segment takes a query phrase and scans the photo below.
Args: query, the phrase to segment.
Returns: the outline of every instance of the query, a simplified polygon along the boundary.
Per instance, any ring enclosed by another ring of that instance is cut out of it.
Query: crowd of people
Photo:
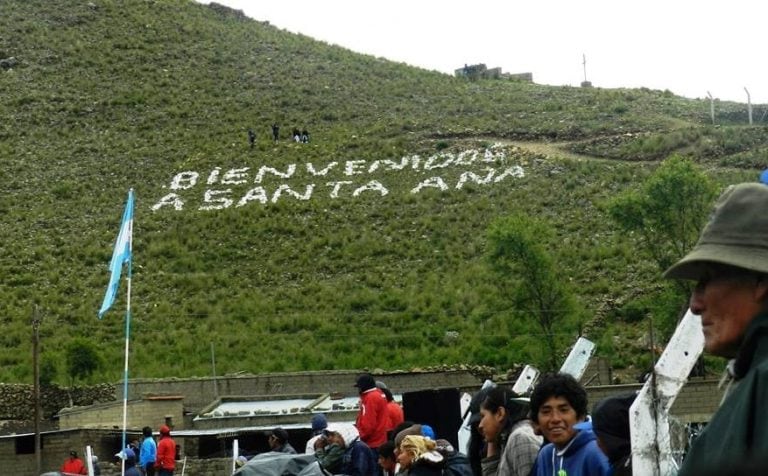
[[[423,422],[405,421],[403,410],[385,384],[377,381],[369,374],[360,375],[355,384],[360,394],[360,407],[355,423],[328,423],[325,415],[317,414],[312,417],[312,436],[306,444],[305,453],[313,455],[326,473],[356,476],[485,476],[616,475],[631,474],[629,440],[628,409],[635,395],[609,398],[595,406],[591,421],[587,421],[587,398],[585,389],[569,374],[557,373],[544,376],[527,399],[502,386],[484,389],[477,393],[470,404],[471,437],[467,450],[455,448],[448,435],[437,435],[431,426]],[[277,427],[270,435],[269,444],[272,451],[295,454],[295,450],[288,442],[288,433]],[[239,464],[245,464],[247,460],[241,457]]]
[[[171,430],[166,424],[159,427],[159,440],[156,442],[151,428],[147,426],[142,429],[142,441],[132,441],[126,448],[115,454],[115,463],[125,467],[125,476],[173,476],[175,470],[177,455],[177,446],[171,435]],[[88,474],[86,465],[78,456],[77,451],[70,451],[69,457],[65,460],[61,467],[60,472],[69,475],[83,475]],[[94,455],[93,460],[94,475],[98,476],[100,472],[98,457]]]
[[[480,390],[470,403],[471,436],[464,455],[426,425],[402,421],[402,413],[392,419],[384,389],[368,373],[359,377],[356,384],[360,393],[360,410],[355,425],[332,424],[319,431],[312,448],[320,464],[331,474],[365,475],[582,476],[632,475],[630,409],[636,397],[634,393],[609,397],[597,403],[589,416],[586,390],[571,376],[564,373],[542,375],[527,399],[501,386]],[[768,242],[768,184],[746,183],[729,187],[718,200],[708,222],[693,249],[664,273],[667,278],[694,281],[689,309],[701,319],[705,353],[728,359],[725,394],[721,404],[702,433],[693,441],[677,476],[763,474],[768,470],[768,407],[764,404],[768,394]]]

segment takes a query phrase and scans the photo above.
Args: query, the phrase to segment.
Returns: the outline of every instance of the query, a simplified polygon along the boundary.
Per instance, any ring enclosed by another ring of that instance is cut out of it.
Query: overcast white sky
[[[452,0],[215,0],[220,3],[243,11],[252,18],[356,51],[447,73],[466,64],[484,63],[489,67],[502,67],[504,72],[532,72],[535,83],[578,86],[585,78],[581,55],[586,55],[586,78],[598,87],[644,87],[663,89],[691,98],[705,98],[708,90],[716,98],[747,103],[746,86],[754,103],[768,103],[768,68],[765,34],[768,29],[768,0],[756,0]]]

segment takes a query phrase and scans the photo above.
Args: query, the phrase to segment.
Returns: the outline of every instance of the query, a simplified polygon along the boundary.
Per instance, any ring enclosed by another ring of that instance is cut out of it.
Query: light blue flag
[[[110,265],[111,275],[101,308],[97,314],[100,320],[105,312],[111,307],[115,300],[119,284],[123,264],[131,261],[132,243],[132,231],[134,200],[133,188],[129,192],[122,220],[121,228],[117,237]]]

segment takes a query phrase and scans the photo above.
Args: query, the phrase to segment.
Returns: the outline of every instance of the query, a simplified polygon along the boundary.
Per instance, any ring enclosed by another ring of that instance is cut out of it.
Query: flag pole
[[[110,278],[101,308],[97,314],[100,320],[114,302],[118,288],[123,265],[127,262],[128,266],[127,275],[127,292],[125,326],[125,345],[123,387],[123,411],[121,475],[125,476],[125,451],[127,447],[127,414],[128,382],[131,303],[132,253],[132,240],[134,197],[134,192],[132,187],[128,193],[128,197],[123,214],[120,230],[117,237],[110,265]]]
[[[124,365],[123,388],[123,415],[122,438],[122,449],[127,448],[127,412],[128,390],[130,334],[131,306],[131,293],[132,271],[132,259],[129,259],[126,281],[127,285],[127,298],[125,322],[125,346]],[[129,249],[132,257],[132,226],[130,227],[131,238],[129,241]],[[125,476],[125,457],[122,461],[121,476]]]

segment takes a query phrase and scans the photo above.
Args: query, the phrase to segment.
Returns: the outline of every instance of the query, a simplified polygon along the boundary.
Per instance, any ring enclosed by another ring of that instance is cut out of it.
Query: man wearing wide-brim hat
[[[692,251],[664,273],[665,277],[697,281],[690,300],[690,311],[701,316],[706,352],[730,359],[728,370],[733,380],[726,392],[723,403],[692,447],[684,461],[679,476],[688,476],[728,467],[734,463],[768,455],[768,184],[746,183],[730,187],[718,199],[713,214]]]

